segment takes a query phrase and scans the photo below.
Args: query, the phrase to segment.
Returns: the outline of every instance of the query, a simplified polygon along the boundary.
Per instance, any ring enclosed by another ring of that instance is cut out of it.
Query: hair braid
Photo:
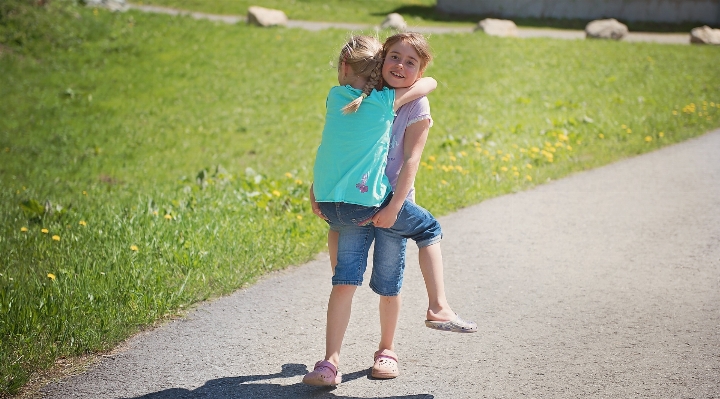
[[[352,68],[353,73],[357,76],[367,78],[367,81],[360,96],[342,108],[343,113],[348,114],[358,110],[362,102],[371,92],[378,82],[381,77],[381,69],[383,61],[382,52],[382,46],[376,38],[367,36],[353,36],[345,45],[341,51],[339,59],[340,64],[344,63]]]
[[[382,60],[378,60],[374,58],[369,62],[374,64],[371,70],[370,75],[367,82],[363,88],[362,93],[360,96],[345,106],[342,110],[344,114],[352,113],[358,110],[362,102],[371,92],[376,86],[381,78]]]

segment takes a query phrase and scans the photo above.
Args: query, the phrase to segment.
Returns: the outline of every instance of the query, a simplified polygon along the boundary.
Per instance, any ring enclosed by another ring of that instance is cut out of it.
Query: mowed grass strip
[[[336,83],[335,56],[348,33],[335,30],[316,32],[292,29],[262,29],[133,12],[124,15],[78,8],[79,15],[104,27],[106,35],[78,46],[34,56],[11,54],[0,57],[0,114],[0,338],[0,393],[15,393],[34,371],[50,367],[57,358],[107,350],[129,335],[200,300],[228,293],[268,272],[308,260],[324,247],[326,227],[308,211],[307,196],[315,150],[319,142],[327,90]],[[419,202],[438,215],[490,198],[675,143],[720,126],[720,75],[709,73],[720,61],[717,48],[615,42],[501,39],[477,34],[430,36],[437,59],[426,72],[441,83],[430,97],[434,121],[417,184]]]

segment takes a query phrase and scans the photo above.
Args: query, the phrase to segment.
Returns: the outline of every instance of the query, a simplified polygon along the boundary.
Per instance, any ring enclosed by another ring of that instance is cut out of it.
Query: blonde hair
[[[420,58],[420,71],[423,72],[433,59],[431,48],[427,40],[422,34],[414,32],[405,32],[401,33],[398,33],[386,39],[383,45],[383,60],[391,46],[399,42],[404,42],[410,45],[417,53]]]
[[[338,68],[341,68],[343,62],[351,67],[354,74],[368,79],[360,96],[342,108],[344,114],[355,112],[358,110],[362,102],[377,85],[381,78],[381,71],[383,62],[382,51],[382,45],[377,38],[369,36],[352,36],[342,48],[338,61]]]

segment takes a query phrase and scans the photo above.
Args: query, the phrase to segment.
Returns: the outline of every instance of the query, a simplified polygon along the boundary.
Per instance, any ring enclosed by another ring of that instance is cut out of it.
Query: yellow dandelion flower
[[[500,170],[504,172],[508,171],[508,168],[504,166],[499,169],[502,169]]]
[[[441,184],[446,185],[448,184],[446,180],[441,180]]]
[[[87,224],[84,220],[80,220],[82,221],[79,221],[79,225],[84,226],[88,225]]]
[[[562,141],[568,141],[568,136],[564,134],[559,134],[558,137],[559,140]]]
[[[514,173],[513,171],[513,175],[516,177],[519,177],[519,172],[515,171]]]
[[[467,156],[467,153],[465,151],[461,151],[461,153],[460,153],[463,157]]]
[[[131,244],[130,249],[133,251],[137,252],[139,249],[136,245],[132,245]]]
[[[632,132],[632,129],[629,129],[629,128],[625,131],[629,134],[633,133]]]
[[[487,156],[488,154],[489,156],[489,151],[487,150],[483,150],[483,154]]]
[[[303,183],[303,181],[299,179],[296,179],[295,182],[297,185],[302,185]]]
[[[458,165],[456,167],[455,165],[455,170],[459,171],[459,172],[463,171],[463,170],[462,166]]]
[[[514,171],[517,171],[518,170],[517,166],[513,166],[511,169]]]
[[[523,153],[527,152],[527,149],[523,148],[520,148],[520,152]]]
[[[20,231],[23,232],[28,232],[28,228],[26,227],[21,227]]]
[[[715,107],[715,103],[714,102],[710,102],[710,106],[713,107]]]
[[[451,155],[449,159],[454,162],[455,161],[458,159],[456,157]]]
[[[58,235],[53,235],[52,238],[52,240],[56,241],[60,241],[60,236]]]
[[[567,147],[566,145],[566,149],[569,151],[572,151],[573,147],[572,149],[572,146],[568,145]]]
[[[651,142],[652,141],[652,137],[650,136],[646,136],[644,140],[647,142]]]
[[[431,165],[428,165],[427,168],[428,170],[432,170],[435,168]]]
[[[56,276],[54,274],[50,273],[49,274],[48,272],[47,277],[54,281],[56,278]]]
[[[497,150],[497,154],[499,155],[503,154],[503,151],[501,150]]]
[[[526,180],[531,181],[532,181],[532,177],[530,175],[526,175]]]
[[[424,167],[427,167],[428,166],[427,162],[423,161],[422,161],[420,165]]]
[[[294,176],[290,173],[288,172],[284,174],[286,175],[285,176],[288,178],[292,178]]]
[[[491,156],[488,158],[492,161],[493,161],[497,158],[495,156]]]
[[[303,218],[303,216],[302,215],[297,215],[296,217],[298,220],[302,220]]]
[[[532,147],[531,150],[532,152],[537,153],[540,151],[538,147]]]
[[[82,191],[82,194],[86,196],[88,195],[87,191]]]
[[[627,129],[627,126],[624,124],[622,124],[621,127],[623,129]]]
[[[659,132],[658,135],[660,137],[664,137],[664,132]]]
[[[158,214],[159,214],[157,210],[156,210],[152,212],[154,216],[158,216]]]
[[[527,167],[525,168],[531,169],[534,167],[529,163],[525,165]]]
[[[678,115],[678,114],[677,110],[673,110],[672,113],[674,115]]]
[[[272,193],[274,196],[279,197],[281,195],[280,191],[276,190],[273,190]]]
[[[434,162],[436,159],[436,157],[434,156],[429,156],[428,159],[430,162]]]
[[[604,139],[605,135],[604,137],[604,134],[600,133],[599,135],[598,133],[598,137],[601,139]]]
[[[49,233],[49,230],[45,228],[41,229],[41,231],[42,233],[47,234]]]
[[[167,220],[171,220],[173,218],[171,214],[165,214],[164,217]]]

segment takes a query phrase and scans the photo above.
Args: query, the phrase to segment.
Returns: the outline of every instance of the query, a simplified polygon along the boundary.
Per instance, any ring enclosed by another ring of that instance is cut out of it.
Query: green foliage
[[[242,24],[233,26],[184,17],[110,12],[79,7],[80,21],[92,21],[105,36],[68,47],[51,47],[38,58],[12,54],[0,58],[0,251],[0,395],[17,391],[32,372],[52,365],[56,358],[108,349],[132,333],[195,302],[230,292],[266,272],[306,261],[324,247],[326,225],[311,214],[306,201],[313,161],[322,128],[325,95],[338,76],[331,63],[348,32],[335,30],[259,29]],[[720,54],[714,48],[617,42],[502,39],[478,35],[433,35],[430,40],[437,57],[427,74],[439,80],[439,89],[430,96],[434,121],[417,184],[419,202],[438,215],[483,200],[690,138],[720,125],[720,76],[708,72],[720,63]]]

